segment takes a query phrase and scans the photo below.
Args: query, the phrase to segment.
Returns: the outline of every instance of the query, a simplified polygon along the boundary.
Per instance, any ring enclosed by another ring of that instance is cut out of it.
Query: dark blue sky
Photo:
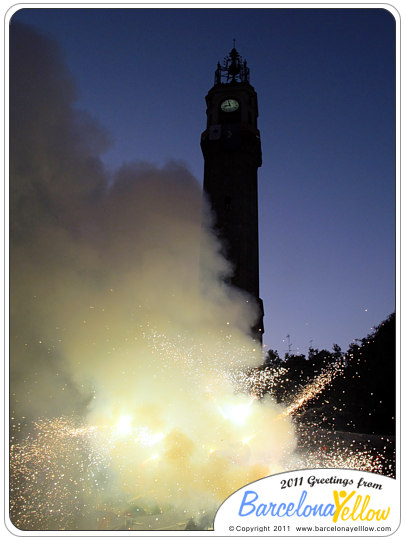
[[[202,184],[203,160],[199,144],[201,132],[205,129],[205,95],[213,84],[216,62],[229,53],[235,37],[237,50],[246,58],[259,101],[259,126],[262,138],[263,166],[259,169],[260,255],[261,290],[265,311],[265,343],[283,354],[287,349],[286,337],[289,333],[292,350],[306,353],[309,345],[330,349],[335,342],[345,349],[354,338],[362,338],[395,309],[395,18],[384,9],[275,9],[271,8],[143,9],[36,9],[24,9],[14,14],[15,19],[28,23],[55,39],[77,84],[77,106],[90,112],[109,133],[114,145],[103,157],[106,166],[114,169],[126,161],[139,160],[162,165],[169,159],[183,160]]]

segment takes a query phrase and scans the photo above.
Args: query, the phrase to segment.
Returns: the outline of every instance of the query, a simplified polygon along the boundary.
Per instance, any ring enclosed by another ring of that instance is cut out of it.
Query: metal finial
[[[217,64],[217,69],[215,72],[215,84],[230,83],[240,82],[243,83],[249,83],[249,69],[245,60],[240,56],[235,47],[237,39],[233,38],[233,44],[234,46],[227,57],[225,57],[222,65]]]

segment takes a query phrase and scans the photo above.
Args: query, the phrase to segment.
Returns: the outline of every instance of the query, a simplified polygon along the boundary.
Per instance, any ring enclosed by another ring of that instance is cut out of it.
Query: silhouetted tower
[[[212,205],[216,219],[216,229],[223,243],[225,254],[234,266],[233,285],[249,293],[256,300],[261,314],[252,330],[252,337],[261,343],[263,330],[263,303],[259,296],[258,208],[257,181],[257,169],[262,164],[260,134],[257,128],[258,109],[256,92],[249,82],[249,70],[246,63],[234,47],[222,64],[218,63],[215,73],[215,83],[206,96],[207,111],[207,128],[201,135],[201,146],[204,158],[204,189]]]

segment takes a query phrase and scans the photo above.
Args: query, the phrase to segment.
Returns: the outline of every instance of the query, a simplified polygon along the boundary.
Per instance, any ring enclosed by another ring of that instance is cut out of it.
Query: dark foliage
[[[395,380],[395,314],[392,314],[376,328],[374,332],[349,348],[347,355],[347,366],[345,370],[346,394],[345,404],[354,412],[352,422],[353,430],[369,433],[395,434],[395,409],[396,401]]]
[[[266,359],[265,365],[270,368],[284,367],[289,370],[282,376],[275,388],[271,390],[277,401],[289,405],[298,394],[318,377],[327,372],[333,370],[336,365],[343,366],[340,372],[318,395],[307,402],[305,408],[298,410],[296,414],[301,420],[315,423],[321,427],[330,429],[362,433],[391,435],[395,433],[395,314],[390,314],[369,336],[353,343],[345,354],[338,345],[333,345],[333,352],[310,348],[307,357],[303,355],[286,354],[284,360],[280,359],[277,351],[269,350]]]

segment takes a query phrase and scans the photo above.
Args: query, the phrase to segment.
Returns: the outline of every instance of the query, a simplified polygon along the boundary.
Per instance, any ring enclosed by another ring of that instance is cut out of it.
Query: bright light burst
[[[158,443],[164,439],[165,435],[163,432],[156,433],[152,432],[149,428],[143,426],[136,430],[136,434],[134,442],[139,444],[144,447],[150,447],[154,446]]]
[[[272,389],[286,372],[284,368],[272,369],[236,368],[226,371],[218,369],[212,364],[203,390],[198,393],[204,372],[195,347],[183,354],[188,345],[184,340],[177,351],[174,346],[165,350],[166,357],[170,353],[178,364],[186,362],[188,377],[196,372],[198,385],[190,378],[190,393],[181,397],[182,409],[172,409],[170,403],[158,414],[127,408],[116,417],[96,425],[88,425],[83,419],[69,418],[39,419],[27,433],[18,427],[12,438],[10,468],[10,507],[13,524],[25,530],[53,529],[62,530],[85,528],[111,527],[124,517],[123,510],[131,503],[143,512],[152,504],[159,505],[160,510],[174,498],[180,498],[189,519],[206,511],[192,505],[191,494],[197,493],[199,502],[214,509],[232,492],[245,484],[272,473],[301,468],[328,467],[348,468],[390,474],[393,468],[382,455],[350,445],[312,448],[296,453],[294,427],[290,419],[329,384],[344,369],[339,362],[326,369],[297,394],[290,405],[285,409],[268,399]],[[151,332],[153,348],[170,341]],[[195,423],[188,424],[189,415],[198,412]],[[305,440],[313,440],[309,430]]]
[[[132,417],[129,415],[121,415],[116,425],[116,432],[118,436],[126,436],[130,434],[132,430],[131,424],[132,422]]]
[[[250,407],[253,401],[253,397],[248,403],[242,403],[235,405],[227,405],[223,407],[218,406],[218,409],[221,413],[224,418],[228,419],[236,425],[240,426],[244,425],[248,416],[250,411]]]

